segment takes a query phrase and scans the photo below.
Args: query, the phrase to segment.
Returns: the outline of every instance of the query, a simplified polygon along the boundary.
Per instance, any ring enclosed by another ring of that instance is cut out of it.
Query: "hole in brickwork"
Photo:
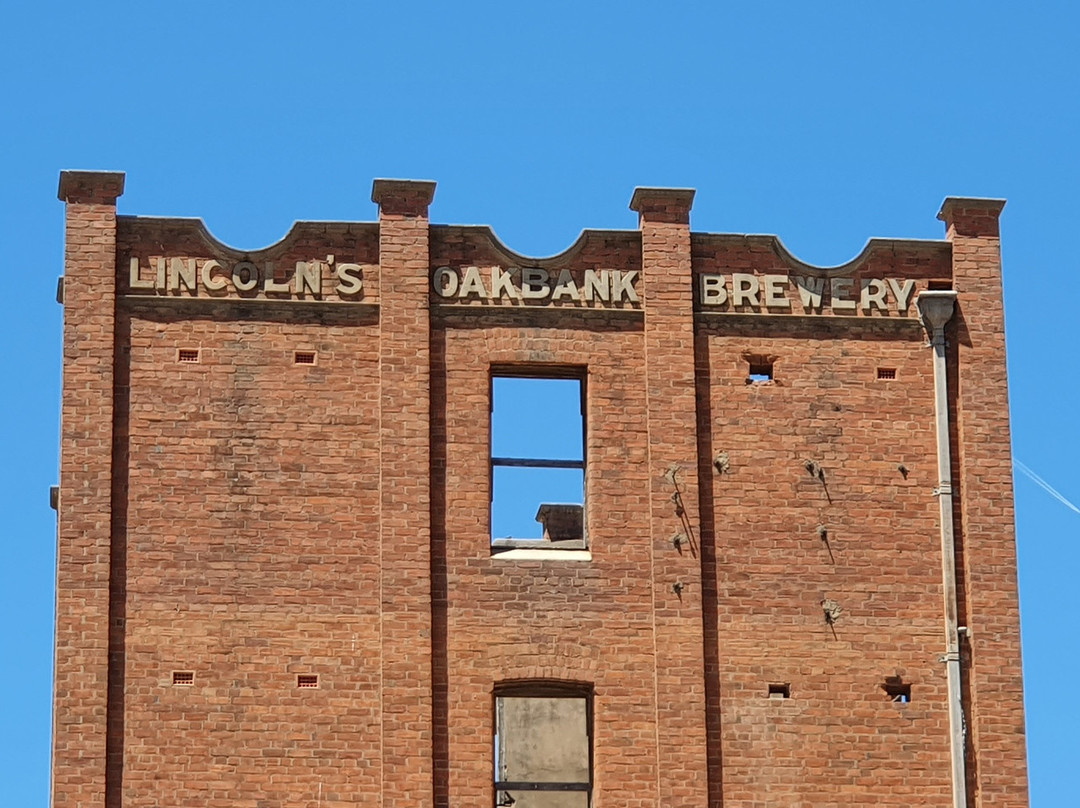
[[[316,352],[312,351],[296,351],[294,354],[294,363],[298,365],[312,365],[316,364]]]
[[[897,372],[895,368],[891,368],[879,367],[877,370],[877,378],[880,380],[894,380],[897,376]]]
[[[172,685],[187,686],[193,685],[194,681],[194,671],[173,671],[172,676]]]
[[[945,291],[952,290],[953,287],[951,281],[939,281],[932,280],[928,282],[928,290],[933,291]]]
[[[756,384],[768,382],[774,380],[774,362],[770,357],[758,356],[752,356],[748,358],[748,371],[747,384]]]
[[[317,688],[319,685],[319,679],[318,675],[297,675],[297,688]]]
[[[183,363],[198,363],[200,359],[200,353],[199,349],[178,349],[177,356],[177,361]]]
[[[900,677],[887,677],[885,682],[882,687],[889,699],[895,703],[909,703],[911,700],[911,685],[903,682]]]
[[[771,699],[786,699],[790,698],[790,684],[786,683],[776,683],[768,685],[768,697]]]

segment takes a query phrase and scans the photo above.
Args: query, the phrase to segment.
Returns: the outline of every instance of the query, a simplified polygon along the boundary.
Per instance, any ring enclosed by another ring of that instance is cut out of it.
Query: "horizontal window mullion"
[[[492,466],[511,467],[540,468],[575,469],[584,469],[584,460],[565,460],[521,458],[491,457]]]
[[[591,784],[587,782],[518,782],[496,781],[495,785],[496,791],[591,791]]]

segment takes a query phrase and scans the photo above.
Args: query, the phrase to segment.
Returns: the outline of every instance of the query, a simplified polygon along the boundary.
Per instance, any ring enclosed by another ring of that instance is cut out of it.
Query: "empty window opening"
[[[200,349],[178,349],[177,354],[177,361],[183,363],[198,363],[200,360]]]
[[[585,549],[586,543],[584,516],[585,490],[585,383],[581,370],[554,369],[551,376],[536,376],[536,368],[527,373],[515,370],[495,371],[491,381],[491,530],[493,551],[527,547],[562,549]]]
[[[316,364],[316,351],[296,351],[294,354],[294,364],[301,365],[312,365]]]
[[[895,368],[891,368],[879,367],[877,370],[877,378],[880,380],[895,380],[897,376],[897,372]]]
[[[592,725],[591,700],[587,692],[579,688],[564,690],[543,688],[532,693],[527,689],[496,693],[494,750],[495,772],[495,805],[522,808],[586,808],[590,805],[592,784]]]
[[[179,686],[189,686],[194,684],[194,671],[172,671],[172,684]]]
[[[786,699],[790,698],[790,684],[786,683],[780,683],[778,684],[770,684],[768,687],[768,697],[771,699]]]
[[[911,700],[911,685],[902,681],[899,677],[888,677],[882,687],[885,692],[891,701],[895,703],[909,703]]]
[[[297,675],[297,688],[317,688],[319,685],[319,679],[318,675]]]
[[[748,371],[747,384],[758,384],[773,381],[774,377],[774,363],[772,359],[768,357],[758,356],[752,356],[748,358]]]

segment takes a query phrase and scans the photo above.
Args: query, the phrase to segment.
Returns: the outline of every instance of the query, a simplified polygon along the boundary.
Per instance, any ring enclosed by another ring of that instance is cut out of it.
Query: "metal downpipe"
[[[926,291],[919,294],[916,301],[921,320],[928,332],[933,353],[937,454],[939,483],[935,493],[939,499],[946,649],[942,660],[946,665],[948,695],[953,803],[954,808],[967,808],[965,747],[966,743],[966,730],[961,691],[961,674],[953,520],[953,503],[949,433],[946,350],[944,329],[954,312],[957,292],[951,291]]]

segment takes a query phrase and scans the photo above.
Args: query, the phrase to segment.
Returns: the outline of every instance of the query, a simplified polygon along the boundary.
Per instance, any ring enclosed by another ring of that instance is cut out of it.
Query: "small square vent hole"
[[[190,686],[194,684],[194,671],[172,671],[172,684],[179,686]]]
[[[786,683],[778,683],[768,685],[768,697],[771,699],[786,699],[790,698],[790,684]]]
[[[181,363],[198,363],[200,360],[200,349],[178,349],[177,354],[177,361]]]
[[[746,381],[747,384],[759,384],[773,381],[774,377],[774,363],[772,357],[756,356],[748,357],[748,375]]]
[[[318,675],[297,675],[297,688],[317,688],[319,685],[319,679]]]
[[[878,367],[877,370],[877,379],[882,380],[895,380],[897,377],[897,370],[893,368]]]
[[[294,364],[301,365],[316,365],[316,351],[296,351],[294,354]]]

